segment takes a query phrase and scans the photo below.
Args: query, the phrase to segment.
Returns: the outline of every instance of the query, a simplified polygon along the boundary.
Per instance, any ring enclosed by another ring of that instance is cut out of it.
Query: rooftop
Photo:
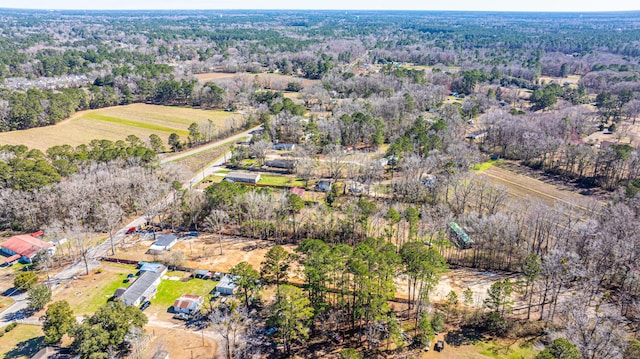
[[[202,303],[203,299],[201,296],[186,294],[175,300],[173,306],[175,308],[181,308],[185,309],[196,310]]]
[[[137,280],[130,286],[125,290],[121,297],[126,304],[135,303],[155,281],[163,275],[165,271],[166,267],[160,265],[159,270],[155,271],[149,271],[143,272]],[[156,263],[145,263],[148,264],[158,264]]]
[[[162,270],[164,266],[162,264],[158,263],[146,262],[142,262],[140,269],[141,272],[153,272],[153,273],[157,272],[162,271]]]
[[[239,279],[239,276],[232,276],[231,274],[227,274],[221,279],[216,287],[224,288],[233,289],[237,286],[236,285],[234,281]]]
[[[256,180],[259,178],[260,174],[258,174],[243,172],[234,171],[229,173],[225,176],[225,179],[229,179],[231,180],[235,179]]]
[[[52,248],[53,245],[33,237],[29,235],[17,235],[19,236],[14,236],[9,239],[0,245],[1,247],[25,257],[31,258],[39,251],[43,249]]]
[[[164,234],[160,235],[157,235],[156,238],[154,245],[163,246],[167,246],[169,245],[178,238],[176,235],[172,234]]]

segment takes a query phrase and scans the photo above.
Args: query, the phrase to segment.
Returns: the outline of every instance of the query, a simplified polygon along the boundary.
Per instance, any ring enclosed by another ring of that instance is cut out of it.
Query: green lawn
[[[95,275],[96,280],[90,289],[89,287],[83,288],[79,287],[74,289],[75,292],[66,298],[69,302],[76,315],[88,314],[93,313],[100,307],[107,303],[108,299],[112,297],[115,291],[120,287],[124,288],[128,287],[131,283],[123,283],[129,273],[136,273],[137,271],[132,265],[126,265],[109,263],[109,267],[116,267],[119,273],[113,273],[105,272]],[[74,294],[79,293],[78,296]],[[86,284],[92,284],[91,282]]]
[[[476,347],[481,348],[480,354],[492,357],[498,359],[532,359],[539,353],[528,346],[521,346],[517,344],[509,345],[510,343],[503,343],[492,340],[487,342],[482,341],[476,344]]]
[[[211,280],[197,279],[191,279],[187,281],[175,280],[163,280],[159,286],[155,298],[151,300],[153,306],[161,307],[165,310],[172,306],[175,300],[184,294],[190,294],[204,296],[210,293],[217,283]],[[183,272],[168,272],[166,276],[175,276],[182,277],[186,274]]]
[[[305,182],[303,179],[291,177],[270,175],[261,175],[261,179],[258,183],[262,185],[265,185],[277,187],[304,187]]]
[[[476,164],[473,169],[476,171],[483,171],[487,169],[500,162],[500,160],[491,160],[478,164]]]
[[[190,133],[188,131],[182,130],[141,121],[130,120],[96,113],[92,113],[86,116],[88,118],[101,121],[106,122],[114,123],[131,127],[135,127],[156,132],[175,133],[183,137],[187,137]]]
[[[41,326],[20,324],[10,332],[4,334],[4,336],[0,338],[0,359],[30,358],[43,346],[44,336]],[[4,328],[0,329],[4,331]]]

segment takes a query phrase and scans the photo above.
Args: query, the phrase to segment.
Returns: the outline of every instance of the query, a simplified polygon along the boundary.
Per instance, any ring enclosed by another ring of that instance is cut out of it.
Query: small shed
[[[203,298],[201,296],[186,294],[175,300],[171,308],[174,313],[178,313],[193,314],[198,311],[204,302]]]
[[[149,249],[155,251],[168,251],[177,243],[178,239],[177,235],[171,234],[163,234],[161,235],[157,235],[156,240]]]
[[[253,184],[257,184],[261,179],[261,175],[258,173],[239,172],[235,171],[229,173],[225,176],[225,180],[232,182],[249,183]]]
[[[229,274],[226,274],[220,281],[216,286],[216,290],[220,293],[225,295],[229,295],[234,294],[237,289],[237,285],[234,283],[240,279],[240,277],[238,276],[233,276]]]

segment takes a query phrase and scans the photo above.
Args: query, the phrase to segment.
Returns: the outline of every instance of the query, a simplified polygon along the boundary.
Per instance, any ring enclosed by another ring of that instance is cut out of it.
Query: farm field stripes
[[[187,136],[189,131],[181,130],[177,130],[174,128],[161,126],[150,123],[146,123],[141,121],[128,120],[121,118],[96,114],[97,113],[92,113],[85,118],[87,118],[99,121],[114,123],[124,125],[131,127],[135,127],[154,131],[170,133],[174,132],[181,136]]]
[[[582,205],[590,199],[580,194],[571,191],[559,189],[556,187],[534,178],[524,176],[496,166],[492,166],[476,173],[487,175],[494,183],[503,185],[509,189],[510,195],[518,197],[523,197],[528,196],[539,199],[552,206],[556,202],[560,202],[579,209],[584,210],[588,209]]]
[[[146,140],[150,134],[155,133],[165,141],[165,145],[170,134],[175,132],[183,138],[188,135],[188,128],[191,123],[200,123],[207,120],[211,120],[216,128],[223,128],[226,120],[235,114],[223,111],[203,110],[170,106],[162,106],[143,104],[131,104],[131,105],[111,107],[102,109],[78,112],[71,117],[53,126],[42,127],[19,131],[0,133],[0,145],[23,145],[44,151],[52,146],[67,144],[73,146],[87,144],[93,139],[123,140],[129,135],[134,135]]]

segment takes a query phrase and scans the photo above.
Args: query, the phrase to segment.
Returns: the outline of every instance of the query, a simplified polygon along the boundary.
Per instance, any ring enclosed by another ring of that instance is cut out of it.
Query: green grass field
[[[211,120],[217,128],[223,128],[225,120],[235,114],[217,110],[203,110],[173,106],[162,106],[143,104],[132,104],[124,106],[118,106],[95,110],[82,111],[75,114],[70,118],[59,123],[57,125],[10,132],[0,133],[0,144],[23,145],[43,151],[53,146],[67,144],[73,146],[89,143],[92,139],[124,140],[128,135],[135,135],[144,140],[148,139],[150,134],[156,134],[162,138],[166,144],[169,135],[174,132],[184,139],[188,136],[188,128],[191,123],[199,123]]]
[[[4,336],[0,338],[0,359],[7,359],[30,358],[40,349],[44,346],[44,334],[41,326],[20,324],[10,332],[4,334]],[[0,330],[5,330],[2,327]]]
[[[496,164],[500,163],[501,160],[497,159],[499,160],[491,160],[478,164],[474,165],[473,170],[476,171],[483,171],[491,167]]]
[[[303,179],[291,177],[284,176],[270,175],[261,175],[261,179],[258,183],[261,185],[265,185],[277,187],[303,187],[305,183]]]
[[[516,344],[510,345],[507,343],[492,341],[480,342],[474,346],[481,348],[480,354],[499,359],[533,359],[539,352],[528,346],[521,346]]]
[[[94,313],[99,307],[103,306],[119,287],[126,288],[131,284],[123,282],[129,273],[135,274],[138,271],[131,265],[109,263],[103,265],[102,273],[92,273],[87,277],[81,277],[55,296],[53,300],[67,300],[76,315],[85,315]]]
[[[187,281],[177,280],[162,280],[158,288],[155,298],[151,300],[152,306],[160,309],[164,311],[168,310],[169,307],[173,305],[174,301],[182,295],[187,294],[199,295],[204,297],[211,292],[217,283],[211,280],[195,279],[191,279]],[[167,272],[167,276],[175,276],[182,277],[186,274],[183,272]]]

